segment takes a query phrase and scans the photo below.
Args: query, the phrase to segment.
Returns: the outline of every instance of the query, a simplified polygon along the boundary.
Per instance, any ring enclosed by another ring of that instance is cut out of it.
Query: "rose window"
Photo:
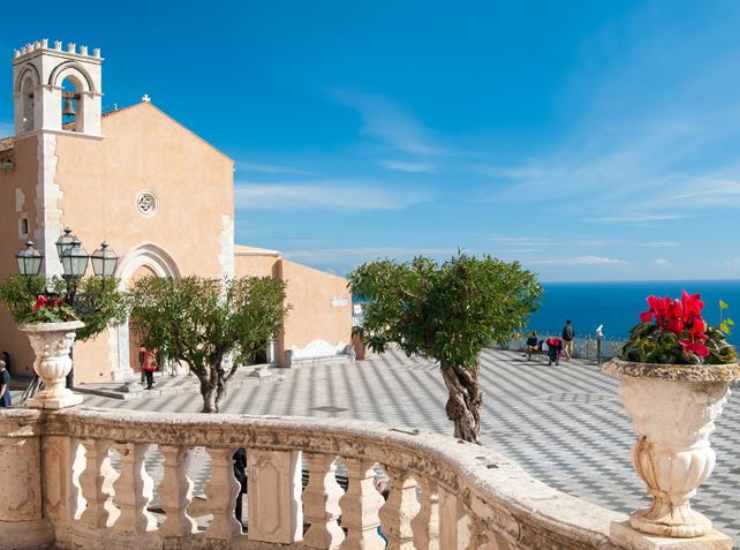
[[[154,214],[157,208],[157,200],[155,196],[151,193],[147,192],[143,192],[138,195],[136,202],[136,206],[139,213],[144,216],[150,216]]]

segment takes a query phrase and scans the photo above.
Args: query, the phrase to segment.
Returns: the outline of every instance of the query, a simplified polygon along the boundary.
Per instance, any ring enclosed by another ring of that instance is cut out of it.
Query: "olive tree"
[[[279,331],[287,311],[285,305],[285,283],[268,277],[249,277],[223,280],[194,277],[179,279],[147,277],[136,282],[130,293],[132,326],[140,335],[143,347],[157,352],[158,357],[186,364],[199,381],[203,402],[202,412],[218,412],[219,404],[225,394],[227,383],[237,371],[238,366],[252,357]]]
[[[418,257],[408,263],[385,260],[370,262],[359,267],[348,276],[352,291],[368,299],[363,323],[365,343],[374,351],[383,352],[389,343],[396,343],[407,355],[418,354],[438,361],[449,395],[445,413],[454,424],[455,437],[468,441],[479,443],[481,394],[479,379],[480,367],[478,356],[483,348],[493,342],[506,343],[517,332],[524,328],[529,315],[536,309],[542,290],[534,274],[522,268],[518,262],[509,263],[487,256],[479,258],[463,254],[459,254],[440,265],[430,258]]]

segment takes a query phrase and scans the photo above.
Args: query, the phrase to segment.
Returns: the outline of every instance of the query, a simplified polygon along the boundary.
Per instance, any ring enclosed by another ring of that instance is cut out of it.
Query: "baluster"
[[[456,550],[458,547],[458,509],[457,496],[440,487],[439,492],[439,547],[445,550]]]
[[[79,441],[63,436],[48,436],[43,444],[45,473],[44,478],[44,489],[45,511],[49,518],[57,522],[69,522],[77,515],[82,503],[79,488],[75,481],[75,474],[80,472],[84,463],[84,456],[80,451]]]
[[[301,453],[296,451],[273,451],[248,449],[248,514],[249,540],[287,544],[301,540],[303,529],[303,512],[301,502]]]
[[[156,518],[147,510],[153,496],[153,480],[145,470],[144,465],[144,459],[148,444],[132,443],[114,443],[113,448],[120,454],[121,464],[121,471],[120,475],[113,485],[115,491],[114,502],[120,510],[120,515],[113,526],[114,531],[124,533],[142,533],[156,530]]]
[[[188,514],[187,509],[190,503],[192,483],[186,474],[189,452],[187,448],[176,446],[163,446],[159,447],[164,457],[164,474],[159,489],[159,497],[161,505],[166,514],[166,520],[159,530],[163,536],[185,537],[197,531],[196,521]]]
[[[414,550],[414,545],[412,540],[411,521],[419,512],[419,505],[416,493],[417,483],[412,477],[407,477],[405,473],[391,468],[386,468],[390,481],[390,491],[388,499],[380,510],[381,528],[388,541],[388,550]]]
[[[87,505],[80,518],[82,524],[93,529],[102,529],[112,524],[120,513],[112,504],[110,500],[114,493],[112,483],[112,479],[117,475],[111,466],[108,451],[111,442],[101,440],[87,439],[83,441],[86,451],[86,467],[80,478],[81,491],[86,501]]]
[[[211,458],[212,474],[206,492],[207,501],[206,505],[207,511],[214,516],[206,532],[206,538],[230,541],[236,536],[241,534],[241,527],[235,516],[235,504],[236,498],[240,491],[240,487],[234,475],[233,449],[223,448],[208,448],[207,450]]]
[[[304,520],[311,525],[304,536],[303,545],[307,547],[333,550],[339,547],[345,536],[337,521],[340,515],[339,500],[343,492],[336,480],[336,465],[334,456],[312,453],[303,453],[309,472],[309,483],[303,493]]]
[[[420,483],[421,491],[421,503],[419,512],[412,521],[413,539],[416,550],[438,550],[439,546],[439,500],[436,483],[430,480],[422,479]]]
[[[350,458],[346,460],[348,480],[348,487],[346,492],[340,500],[340,506],[342,514],[342,527],[348,530],[346,539],[339,548],[343,550],[381,550],[385,548],[385,544],[378,534],[377,529],[379,523],[378,510],[384,502],[383,498],[374,487],[374,480],[373,463],[367,460]]]

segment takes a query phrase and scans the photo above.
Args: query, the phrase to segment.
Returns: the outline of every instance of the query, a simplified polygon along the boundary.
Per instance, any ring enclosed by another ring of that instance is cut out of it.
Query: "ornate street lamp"
[[[34,243],[30,240],[26,242],[26,248],[17,252],[16,255],[16,259],[19,273],[24,276],[29,278],[39,275],[43,259],[43,255],[34,247]]]
[[[104,278],[113,277],[117,268],[118,258],[114,250],[110,249],[107,242],[103,241],[98,249],[94,251],[90,258],[95,275]]]
[[[63,270],[63,277],[66,279],[80,279],[85,275],[90,257],[77,238],[74,238],[71,245],[61,254],[60,258]]]
[[[69,227],[65,227],[63,235],[60,236],[56,242],[56,247],[58,255],[61,261],[62,254],[70,249],[77,238],[76,235],[74,235]]]

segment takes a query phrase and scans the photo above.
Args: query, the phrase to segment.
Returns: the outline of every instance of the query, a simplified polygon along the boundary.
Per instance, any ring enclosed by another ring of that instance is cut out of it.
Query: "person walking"
[[[0,408],[7,408],[11,407],[10,377],[10,373],[6,367],[6,362],[0,359]]]
[[[563,354],[565,358],[569,360],[573,358],[574,352],[574,343],[573,343],[575,335],[574,329],[571,320],[567,320],[562,332],[563,348]]]
[[[548,348],[548,366],[552,366],[553,361],[557,367],[558,366],[561,352],[563,348],[563,344],[561,339],[557,337],[550,337],[545,342]]]
[[[153,386],[153,374],[157,367],[156,364],[155,354],[151,351],[146,349],[147,348],[141,347],[142,365],[142,370],[146,379],[147,387],[146,389],[151,390]]]

